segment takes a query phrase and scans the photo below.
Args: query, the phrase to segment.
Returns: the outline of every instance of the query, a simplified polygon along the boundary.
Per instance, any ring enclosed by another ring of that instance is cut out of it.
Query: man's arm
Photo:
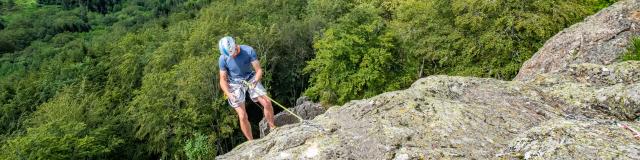
[[[261,80],[263,73],[262,69],[260,65],[260,62],[257,60],[255,60],[251,62],[252,66],[256,73],[255,78],[254,76],[255,83],[259,82]]]
[[[227,75],[226,71],[220,70],[219,73],[219,81],[220,87],[223,92],[225,95],[226,96],[232,100],[235,100],[235,98],[229,91],[229,86],[227,80]]]

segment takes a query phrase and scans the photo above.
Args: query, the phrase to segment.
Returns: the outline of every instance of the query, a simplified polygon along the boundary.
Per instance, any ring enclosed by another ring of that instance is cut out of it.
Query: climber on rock
[[[221,53],[219,60],[219,81],[221,89],[226,97],[228,98],[228,102],[232,108],[233,107],[237,114],[239,119],[241,129],[245,137],[249,140],[253,140],[251,128],[247,115],[244,103],[246,92],[249,92],[249,95],[253,102],[258,102],[263,106],[264,116],[268,123],[270,129],[274,129],[276,127],[273,118],[274,114],[271,102],[266,96],[266,90],[260,82],[263,74],[260,64],[257,58],[257,54],[252,47],[245,45],[237,45],[232,37],[226,36],[219,40],[219,49]]]

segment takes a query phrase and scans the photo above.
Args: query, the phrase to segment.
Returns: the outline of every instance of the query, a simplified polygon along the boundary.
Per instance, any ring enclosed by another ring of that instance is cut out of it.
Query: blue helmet
[[[237,46],[233,38],[229,36],[225,36],[219,40],[219,49],[221,53],[227,56],[232,56],[236,54],[237,50]]]

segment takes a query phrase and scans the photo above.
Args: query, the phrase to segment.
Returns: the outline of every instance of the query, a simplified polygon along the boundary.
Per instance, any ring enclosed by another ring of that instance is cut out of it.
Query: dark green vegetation
[[[628,50],[628,52],[623,55],[622,59],[623,61],[627,61],[631,60],[640,61],[640,37],[636,37],[631,40],[631,45]]]
[[[0,159],[196,159],[226,152],[244,140],[239,132],[234,111],[227,106],[218,87],[217,68],[217,40],[224,35],[234,36],[239,43],[252,45],[257,51],[266,73],[263,83],[267,86],[275,99],[290,104],[303,93],[321,102],[337,104],[405,87],[418,78],[435,74],[465,75],[509,79],[515,76],[519,67],[550,36],[613,2],[606,0],[572,0],[494,1],[472,0],[432,1],[399,0],[387,1],[280,0],[276,1],[250,0],[95,0],[83,1],[61,0],[0,0]]]

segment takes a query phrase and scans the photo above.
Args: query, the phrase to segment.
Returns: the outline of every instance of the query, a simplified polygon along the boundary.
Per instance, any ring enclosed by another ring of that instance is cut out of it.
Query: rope
[[[298,119],[299,119],[300,122],[302,122],[305,120],[299,116],[279,103],[271,98],[272,97],[267,96],[267,95],[265,92],[264,95],[268,99],[273,102],[278,106],[288,112],[294,116]],[[246,86],[251,88],[251,84],[250,83],[246,81],[242,81]]]
[[[321,131],[326,131],[321,125],[317,124],[315,124],[307,120],[305,120],[298,115],[293,112],[286,107],[274,100],[265,93],[264,92],[264,96],[272,102],[289,113],[297,118],[302,125],[306,125],[312,127],[313,127]],[[251,84],[250,83],[246,81],[242,81],[246,86],[251,88]]]
[[[618,123],[618,127],[619,126],[632,132],[633,136],[634,137],[640,139],[640,132],[639,132],[625,124],[622,124]]]

